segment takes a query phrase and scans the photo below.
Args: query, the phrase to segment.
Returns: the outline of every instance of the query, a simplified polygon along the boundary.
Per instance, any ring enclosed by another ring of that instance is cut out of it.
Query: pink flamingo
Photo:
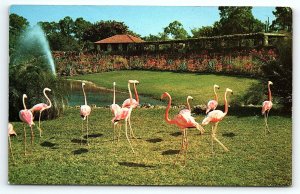
[[[131,80],[133,85],[136,99],[137,100],[133,99],[132,100],[132,107],[133,109],[137,107],[139,104],[139,97],[137,92],[136,85],[137,84],[140,82],[136,80]],[[131,113],[128,119],[128,123],[130,128],[130,136],[133,136],[131,137],[136,138],[133,132],[131,124]],[[125,107],[130,107],[130,99],[126,99],[123,103],[122,105],[123,109]]]
[[[48,105],[44,103],[40,103],[33,106],[30,110],[34,115],[34,112],[38,111],[39,113],[39,123],[38,128],[40,133],[40,137],[42,136],[41,133],[42,135],[42,130],[40,126],[40,123],[41,115],[43,111],[48,109],[52,107],[52,104],[50,100],[46,94],[46,91],[50,91],[52,90],[48,88],[44,88],[43,93],[49,104],[50,105]]]
[[[16,132],[14,131],[13,126],[11,123],[8,123],[8,138],[9,142],[10,150],[12,157],[13,161],[15,161],[12,148],[11,140],[10,136],[17,136]]]
[[[206,114],[211,110],[215,110],[218,105],[218,96],[216,92],[216,88],[219,89],[221,88],[219,86],[215,84],[214,86],[214,90],[215,98],[214,100],[210,100],[207,105]]]
[[[166,122],[170,124],[174,124],[178,126],[182,134],[181,150],[180,151],[178,155],[184,152],[184,163],[186,163],[186,158],[188,146],[187,132],[187,128],[195,128],[199,130],[202,135],[204,133],[204,129],[201,126],[201,125],[196,122],[194,118],[187,112],[189,111],[180,111],[182,112],[178,114],[171,120],[169,117],[169,112],[171,105],[172,98],[168,92],[164,92],[161,97],[161,99],[168,97],[169,100],[167,108],[166,107],[165,118]]]
[[[20,120],[29,125],[31,129],[31,145],[33,145],[34,136],[33,132],[32,125],[34,125],[33,119],[33,115],[31,111],[26,108],[25,102],[25,98],[27,98],[27,95],[25,94],[23,94],[23,105],[24,109],[19,112],[19,114]],[[26,156],[26,128],[24,124],[24,152]]]
[[[210,123],[212,123],[212,133],[211,138],[212,136],[212,153],[213,151],[213,142],[214,140],[220,144],[223,148],[226,151],[230,151],[216,138],[216,134],[218,123],[227,115],[228,111],[227,93],[229,92],[232,94],[233,94],[232,90],[228,88],[227,88],[225,92],[224,98],[225,106],[225,111],[223,112],[220,110],[214,110],[208,113],[208,114],[204,119],[202,122],[203,127],[204,126]]]
[[[186,114],[191,115],[191,108],[189,102],[189,100],[193,100],[193,97],[189,96],[187,98],[187,109],[184,109],[179,112],[179,114]]]
[[[128,136],[127,129],[127,123],[129,123],[129,119],[133,108],[133,106],[128,106],[130,107],[123,107],[116,112],[114,118],[112,119],[112,123],[114,124],[120,122],[118,121],[124,120],[125,122],[125,133],[127,140],[128,141],[133,153],[135,153]],[[130,84],[133,83],[138,83],[138,81],[134,80],[129,80],[128,83],[128,87],[130,99],[130,104],[132,101],[132,94],[130,88]]]
[[[116,117],[116,115],[120,112],[121,108],[118,104],[115,103],[115,90],[116,82],[113,82],[113,103],[110,107],[111,110],[115,117]],[[118,123],[119,122],[114,122],[113,125],[114,129],[113,140],[115,140],[115,128]]]
[[[264,101],[262,107],[262,114],[264,115],[265,121],[265,126],[266,124],[265,130],[265,134],[266,134],[268,130],[269,134],[270,132],[267,121],[268,120],[268,116],[269,112],[271,109],[273,104],[272,101],[272,97],[271,92],[270,85],[272,85],[274,84],[270,81],[268,81],[268,99],[269,97],[268,101]]]
[[[84,89],[85,83],[82,83],[82,88],[84,96],[85,104],[83,105],[81,105],[80,110],[80,115],[82,118],[82,136],[83,134],[83,121],[86,120],[87,122],[87,136],[86,134],[87,143],[88,145],[88,118],[91,112],[91,107],[87,105],[86,95]]]

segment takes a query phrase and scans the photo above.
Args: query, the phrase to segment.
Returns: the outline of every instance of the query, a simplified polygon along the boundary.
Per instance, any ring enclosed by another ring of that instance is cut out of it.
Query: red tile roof
[[[97,41],[97,42],[94,43],[96,44],[100,44],[117,43],[138,43],[143,42],[145,41],[137,37],[131,35],[125,34],[121,34],[123,35],[115,35],[111,37]]]

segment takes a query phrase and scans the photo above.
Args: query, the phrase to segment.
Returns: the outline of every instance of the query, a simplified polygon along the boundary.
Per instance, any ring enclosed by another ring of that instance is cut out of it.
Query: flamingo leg
[[[268,109],[266,116],[266,124],[268,120],[269,111]],[[267,129],[270,134],[270,131],[267,123]]]
[[[130,141],[128,136],[127,129],[128,127],[127,126],[128,118],[126,118],[125,121],[125,134],[131,148],[133,152],[134,153],[135,153]]]
[[[121,123],[118,123],[119,127],[118,132],[117,141],[119,142],[120,135],[121,131]]]
[[[82,133],[81,137],[82,135],[81,139],[81,143],[82,145],[83,132],[84,125],[84,121],[82,119],[82,130],[81,131]]]
[[[86,135],[87,145],[89,145],[88,140],[88,133],[89,129],[88,126],[89,128],[88,121],[88,115],[86,119],[87,119],[87,134]]]
[[[41,119],[42,109],[39,113],[39,124],[38,128],[40,135],[41,138],[42,136],[42,130],[40,126],[41,122]]]
[[[34,140],[34,135],[33,131],[32,126],[30,126],[31,132],[31,146],[33,146]]]
[[[222,144],[216,137],[217,124],[219,123],[216,123],[215,126],[213,134],[213,140],[214,140],[220,144],[221,146],[226,152],[229,151],[227,147]]]
[[[184,149],[184,138],[185,140],[184,134],[185,134],[183,129],[182,133],[181,148],[175,159],[174,164],[175,165],[177,163],[178,159],[182,153]]]
[[[185,129],[184,132],[184,137],[185,135],[184,142],[185,149],[184,160],[184,167],[186,165],[186,161],[188,148],[188,142],[187,133],[187,129]]]
[[[115,141],[115,133],[116,127],[116,123],[113,123],[113,144]]]
[[[131,125],[131,120],[129,115],[128,121],[130,129],[130,136],[134,138],[135,140],[136,138],[133,132]]]
[[[213,148],[214,140],[214,128],[215,124],[212,125],[211,139],[211,148],[213,154],[214,152]]]
[[[26,153],[26,128],[24,124],[24,155],[28,155]]]
[[[9,142],[10,150],[12,157],[12,158],[14,162],[15,165],[15,160],[12,148],[11,140],[10,136],[8,136]]]

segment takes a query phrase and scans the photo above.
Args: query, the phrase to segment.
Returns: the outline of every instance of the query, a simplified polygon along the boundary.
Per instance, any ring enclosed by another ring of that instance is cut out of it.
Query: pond
[[[86,94],[87,98],[87,101],[88,105],[95,105],[99,107],[103,107],[111,105],[113,102],[113,90],[100,87],[92,83],[86,82],[85,89]],[[68,80],[67,85],[69,89],[68,104],[70,106],[79,106],[84,104],[84,96],[82,90],[81,81],[72,80]],[[139,95],[140,101],[140,105],[150,104],[151,105],[165,105],[165,102],[145,96],[141,95]],[[121,105],[125,99],[129,98],[129,96],[128,92],[126,92],[116,91],[116,104],[117,104]],[[132,89],[133,98],[135,98],[134,93]]]

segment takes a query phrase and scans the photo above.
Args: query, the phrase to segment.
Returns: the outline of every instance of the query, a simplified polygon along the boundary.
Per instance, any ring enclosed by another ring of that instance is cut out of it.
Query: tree
[[[252,13],[252,7],[235,7],[221,6],[218,8],[220,12],[220,19],[218,29],[220,35],[229,34],[251,33],[263,31],[264,27],[263,23],[257,19],[255,19]]]
[[[83,39],[84,32],[92,26],[92,23],[83,19],[82,17],[78,18],[77,18],[74,23],[74,30],[73,28],[74,35],[77,40],[82,41]]]
[[[105,21],[101,20],[100,22],[97,22],[89,27],[83,34],[83,40],[93,42],[103,39],[119,34],[124,34],[129,33],[127,34],[132,34],[130,30],[129,32],[128,26],[127,26],[122,22],[113,21],[109,20],[110,21]]]
[[[171,36],[173,40],[174,39],[186,39],[188,37],[188,33],[187,32],[184,28],[182,24],[178,21],[174,21],[172,22],[168,25],[168,26],[164,28],[164,33]]]
[[[68,16],[63,19],[59,21],[60,33],[61,31],[62,35],[67,36],[72,36],[74,31],[74,24],[75,26],[73,19],[70,17]]]
[[[204,26],[200,28],[195,28],[191,30],[191,34],[192,33],[194,38],[203,37],[207,37],[214,36],[214,28],[211,26]]]
[[[292,30],[292,9],[288,7],[275,7],[276,10],[272,12],[276,18],[272,23],[270,27],[272,31],[284,31],[291,32]]]
[[[25,30],[29,25],[29,23],[26,18],[23,17],[16,14],[10,14],[9,17],[9,51],[10,55],[12,54],[13,50],[15,50],[16,45],[20,35],[21,35],[21,33],[25,31]]]

